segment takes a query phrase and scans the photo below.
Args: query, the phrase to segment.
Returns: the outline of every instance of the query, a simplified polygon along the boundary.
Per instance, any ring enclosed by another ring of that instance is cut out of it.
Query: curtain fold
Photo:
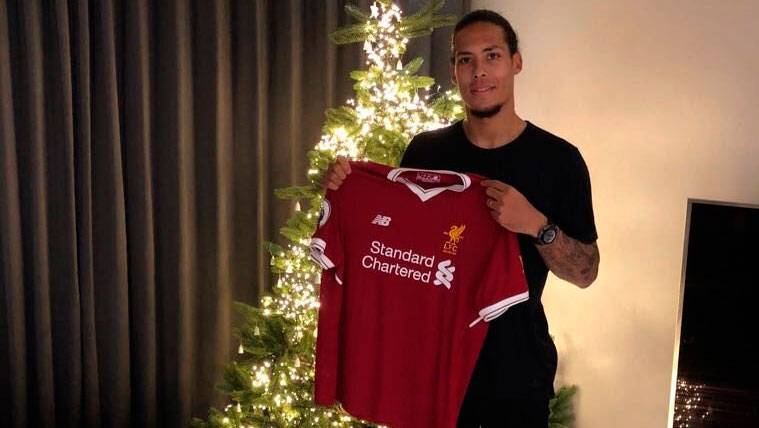
[[[129,288],[130,314],[130,348],[132,352],[132,366],[140,369],[131,371],[132,410],[132,426],[156,426],[158,415],[157,401],[158,395],[155,386],[158,382],[158,341],[156,332],[157,308],[155,228],[154,194],[152,165],[153,161],[151,136],[153,109],[151,105],[151,73],[150,50],[150,29],[149,12],[147,0],[134,0],[127,3],[122,13],[124,18],[122,50],[123,54],[123,142],[123,159],[125,170],[130,172],[125,188],[126,208],[127,258],[130,284],[135,284]]]
[[[265,241],[284,242],[277,231],[294,207],[272,196],[274,188],[305,183],[306,153],[320,138],[325,108],[341,104],[353,94],[349,72],[364,65],[360,45],[338,47],[328,42],[327,33],[352,21],[342,10],[347,1],[117,0],[1,0],[0,5],[0,347],[0,427],[97,426],[117,427],[187,426],[192,416],[205,417],[209,406],[224,406],[226,398],[215,390],[224,367],[235,356],[233,300],[253,303],[271,287]],[[448,87],[448,29],[412,43],[408,56],[427,57],[425,73],[443,77],[442,86]],[[460,14],[469,9],[468,1],[448,1],[446,12]],[[425,2],[410,0],[399,3],[410,14]],[[355,2],[368,11],[369,0]]]
[[[76,409],[81,406],[81,325],[79,289],[76,285],[79,267],[76,259],[69,259],[68,255],[76,253],[77,244],[75,190],[73,107],[70,102],[73,90],[72,85],[70,37],[68,4],[58,1],[48,11],[43,10],[43,28],[50,28],[50,31],[43,31],[45,112],[45,138],[44,145],[48,152],[46,157],[49,229],[47,246],[50,250],[50,280],[51,302],[55,421],[59,424],[68,425],[78,422]]]
[[[26,426],[27,390],[27,365],[26,360],[27,346],[25,332],[26,313],[24,303],[23,262],[23,253],[21,235],[21,218],[17,154],[16,145],[9,143],[16,140],[14,120],[13,89],[10,64],[10,28],[8,16],[9,12],[6,2],[0,2],[0,258],[0,279],[2,283],[0,290],[0,358],[0,404],[0,421],[5,422],[13,421],[14,426]]]

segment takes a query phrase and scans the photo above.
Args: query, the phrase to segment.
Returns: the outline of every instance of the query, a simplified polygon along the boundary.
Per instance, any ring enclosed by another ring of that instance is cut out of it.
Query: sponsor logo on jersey
[[[416,176],[416,180],[427,183],[439,183],[441,180],[441,176],[438,174],[423,172],[418,172]]]
[[[382,215],[381,214],[377,214],[375,218],[372,220],[371,224],[383,226],[385,226],[385,227],[389,226],[391,221],[391,217]]]
[[[379,241],[371,241],[368,253],[360,260],[363,268],[417,281],[428,285],[432,279],[434,285],[442,285],[449,289],[451,288],[454,276],[455,267],[451,265],[451,260],[445,260],[435,264],[436,256],[420,254],[412,249],[402,249],[390,247]],[[437,265],[437,271],[434,270]]]
[[[434,285],[443,285],[450,290],[451,284],[454,278],[453,273],[455,271],[455,267],[451,265],[451,260],[444,260],[437,264],[438,270],[435,275]]]
[[[466,228],[466,225],[452,225],[448,231],[443,233],[450,238],[443,245],[443,252],[452,255],[456,255],[458,251],[458,246],[463,238],[463,233]]]

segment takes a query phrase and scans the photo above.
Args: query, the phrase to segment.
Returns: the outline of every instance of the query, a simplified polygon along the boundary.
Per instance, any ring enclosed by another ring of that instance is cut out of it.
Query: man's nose
[[[481,78],[486,76],[485,68],[483,67],[479,61],[475,61],[474,64],[473,71],[475,80],[476,79]]]

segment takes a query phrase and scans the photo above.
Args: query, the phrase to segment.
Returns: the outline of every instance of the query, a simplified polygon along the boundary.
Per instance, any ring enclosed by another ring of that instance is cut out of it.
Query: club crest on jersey
[[[386,226],[385,227],[389,226],[391,221],[391,217],[382,215],[381,214],[377,214],[375,218],[372,220],[371,224],[382,226]]]
[[[466,225],[452,225],[449,231],[443,233],[450,238],[444,243],[442,251],[447,254],[456,255],[458,251],[458,246],[460,242],[463,238],[462,234],[466,228]]]
[[[321,202],[320,213],[319,215],[318,226],[321,227],[326,223],[330,215],[331,211],[331,206],[329,202],[326,198],[323,198]]]

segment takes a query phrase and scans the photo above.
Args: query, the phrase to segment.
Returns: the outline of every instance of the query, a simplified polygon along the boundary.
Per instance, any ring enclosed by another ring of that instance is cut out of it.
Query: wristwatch
[[[540,230],[535,240],[536,245],[540,246],[545,245],[551,244],[555,239],[558,233],[558,227],[554,224],[550,222]]]

